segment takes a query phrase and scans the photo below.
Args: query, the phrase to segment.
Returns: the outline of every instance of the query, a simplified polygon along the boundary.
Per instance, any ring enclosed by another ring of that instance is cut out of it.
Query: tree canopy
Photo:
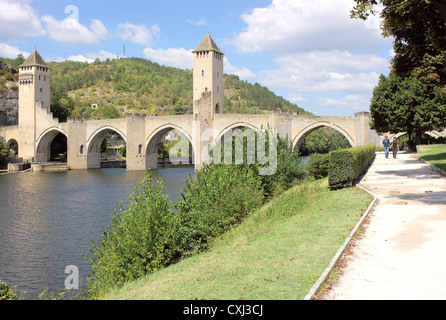
[[[388,77],[381,75],[378,85],[374,89],[370,108],[372,121],[370,127],[380,133],[396,133],[407,132],[410,138],[412,133],[416,133],[416,143],[419,144],[422,134],[428,131],[436,130],[443,131],[446,125],[446,105],[440,91],[440,87],[434,85],[426,79],[413,76],[405,77],[401,77],[391,72]]]
[[[410,138],[413,132],[416,137],[416,143],[419,144],[423,133],[434,130],[443,130],[446,125],[445,114],[446,104],[446,0],[355,0],[356,5],[351,12],[352,18],[366,19],[372,14],[376,14],[375,9],[378,5],[382,6],[381,17],[383,21],[382,28],[383,37],[394,37],[394,48],[395,54],[391,63],[391,71],[388,77],[381,75],[378,85],[374,90],[370,108],[372,121],[370,126],[381,134],[386,132],[395,133],[407,132]]]
[[[10,151],[9,150],[8,146],[6,144],[4,139],[0,136],[0,164],[1,166],[2,162],[6,161],[9,156]]]
[[[383,7],[381,14],[383,21],[382,29],[384,37],[394,36],[394,47],[395,55],[392,61],[392,69],[398,76],[406,76],[412,73],[426,78],[435,83],[442,85],[444,92],[446,84],[446,0],[406,0],[402,1],[388,0],[355,0],[356,4],[351,13],[352,18],[367,19],[371,13],[376,15],[375,6],[379,4]]]

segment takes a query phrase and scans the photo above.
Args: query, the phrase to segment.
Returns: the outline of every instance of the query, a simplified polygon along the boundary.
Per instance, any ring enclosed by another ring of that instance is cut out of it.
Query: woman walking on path
[[[398,142],[395,136],[393,139],[392,145],[393,153],[393,157],[395,160],[397,156],[398,146]]]

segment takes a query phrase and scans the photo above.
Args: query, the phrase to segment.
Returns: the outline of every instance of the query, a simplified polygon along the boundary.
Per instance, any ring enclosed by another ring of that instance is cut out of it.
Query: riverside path
[[[378,152],[376,160],[360,184],[377,197],[377,203],[369,216],[369,222],[362,237],[355,241],[351,254],[346,255],[338,282],[324,295],[323,300],[405,300],[446,299],[446,178],[425,163],[409,154],[402,153],[395,159],[385,159],[384,154]]]

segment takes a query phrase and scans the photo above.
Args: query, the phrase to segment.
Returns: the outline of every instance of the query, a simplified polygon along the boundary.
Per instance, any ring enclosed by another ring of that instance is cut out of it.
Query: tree
[[[7,161],[8,158],[10,154],[10,152],[9,148],[5,142],[5,140],[0,135],[0,166],[4,165]]]
[[[24,58],[23,54],[18,54],[16,58],[14,60],[14,64],[17,68],[18,67],[25,62],[25,58]]]
[[[381,4],[383,7],[381,14],[383,21],[382,29],[384,37],[394,36],[394,47],[395,55],[392,62],[392,69],[398,76],[407,76],[413,73],[423,76],[435,83],[446,86],[446,0],[406,0],[402,1],[388,0],[354,0],[357,4],[353,9],[351,13],[353,18],[367,19],[369,15],[377,13],[373,10],[375,5]],[[444,94],[446,94],[446,89],[443,87]]]
[[[416,137],[416,144],[420,143],[421,135],[427,131],[436,130],[442,131],[446,126],[446,102],[442,96],[440,91],[440,87],[433,84],[425,79],[413,76],[405,77],[400,77],[391,71],[388,77],[381,75],[378,85],[374,89],[370,108],[372,121],[371,122],[371,128],[376,130],[379,134],[388,132],[392,134],[407,132],[409,137],[415,132]]]

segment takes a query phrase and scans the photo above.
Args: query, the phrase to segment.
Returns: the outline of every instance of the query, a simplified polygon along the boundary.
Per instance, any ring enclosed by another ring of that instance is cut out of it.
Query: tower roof
[[[210,51],[215,51],[221,54],[223,54],[223,53],[218,47],[214,41],[211,37],[210,34],[207,34],[206,36],[199,45],[193,52]]]
[[[48,66],[40,55],[37,51],[38,50],[34,50],[24,63],[20,65],[20,67],[31,66],[41,66],[48,67]]]

